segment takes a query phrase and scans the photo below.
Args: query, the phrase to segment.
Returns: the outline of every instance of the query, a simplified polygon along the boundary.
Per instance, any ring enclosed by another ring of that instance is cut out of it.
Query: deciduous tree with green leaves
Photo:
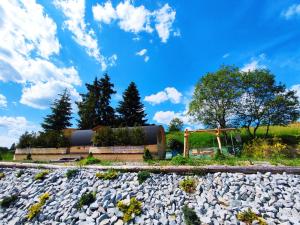
[[[173,118],[170,122],[168,127],[168,131],[171,132],[178,131],[182,131],[183,127],[183,121],[181,119],[177,118]]]

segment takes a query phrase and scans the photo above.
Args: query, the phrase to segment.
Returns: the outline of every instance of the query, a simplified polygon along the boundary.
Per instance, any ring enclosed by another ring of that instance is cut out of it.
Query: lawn
[[[14,156],[14,152],[12,151],[7,151],[1,150],[0,153],[0,162],[1,160],[6,161],[12,161]]]

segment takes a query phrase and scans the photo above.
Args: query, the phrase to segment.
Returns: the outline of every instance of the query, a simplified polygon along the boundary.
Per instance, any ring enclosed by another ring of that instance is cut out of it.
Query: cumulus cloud
[[[282,15],[285,19],[289,19],[295,16],[299,16],[300,14],[300,4],[294,4],[292,5],[287,9],[283,11],[282,10],[281,17]]]
[[[241,71],[245,72],[252,71],[256,69],[262,69],[267,67],[263,64],[264,59],[265,60],[266,59],[265,54],[261,54],[257,57],[252,57],[249,63],[244,64],[244,65],[241,69]]]
[[[1,94],[0,95],[0,108],[6,108],[7,106],[7,100],[5,96]]]
[[[102,4],[97,4],[92,8],[93,14],[95,20],[101,23],[109,24],[113,21],[118,21],[119,28],[127,32],[131,32],[136,34],[141,32],[152,33],[154,29],[155,29],[159,37],[163,43],[166,43],[170,35],[170,33],[173,29],[172,27],[176,15],[176,11],[166,4],[159,9],[152,11],[148,9],[143,5],[138,6],[134,6],[133,1],[127,0],[121,2],[114,8],[109,0]],[[180,31],[178,30],[172,35],[176,36],[180,36]],[[152,27],[152,23],[155,23],[154,27]]]
[[[44,12],[44,8],[34,0],[26,1],[26,5],[23,1],[12,0],[1,2],[1,7],[0,14],[2,22],[1,24],[0,35],[1,40],[0,45],[0,81],[7,82],[16,82],[22,84],[23,88],[23,95],[29,86],[33,86],[41,83],[45,84],[54,80],[57,82],[67,83],[70,87],[74,88],[74,85],[82,85],[77,70],[73,67],[57,66],[52,60],[53,56],[59,54],[60,49],[60,45],[56,35],[56,23]],[[32,106],[28,97],[26,102],[22,101],[25,104]],[[40,95],[35,95],[35,100]]]
[[[24,117],[20,116],[18,117],[0,116],[0,142],[2,146],[10,147],[11,144],[17,142],[19,137],[26,131],[36,131],[40,129],[39,127],[34,124],[30,122]]]
[[[147,49],[143,49],[141,50],[137,52],[136,51],[136,55],[143,57],[145,62],[146,62],[151,58],[145,54],[147,54]]]
[[[85,0],[54,0],[54,6],[61,10],[66,18],[64,25],[67,29],[71,31],[73,35],[73,39],[81,46],[84,47],[88,55],[96,59],[101,65],[102,70],[106,70],[108,64],[114,65],[116,62],[110,62],[109,59],[104,57],[100,52],[100,50],[94,30],[88,28],[85,22]],[[108,20],[108,17],[106,15],[105,20]],[[106,8],[110,8],[107,5]],[[112,57],[111,60],[115,60]]]
[[[176,88],[172,87],[167,87],[162,91],[158,92],[158,93],[147,96],[144,99],[144,101],[148,102],[153,105],[156,105],[169,100],[170,101],[175,104],[177,104],[181,102],[182,95]]]

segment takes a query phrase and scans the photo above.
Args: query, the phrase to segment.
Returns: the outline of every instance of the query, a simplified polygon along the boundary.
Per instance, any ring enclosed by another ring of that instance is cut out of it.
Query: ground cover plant
[[[128,203],[126,200],[120,201],[117,203],[117,206],[122,213],[123,211],[123,220],[125,223],[133,219],[133,215],[137,216],[141,214],[142,212],[142,203],[139,201],[134,197],[133,198],[132,197]]]
[[[66,176],[69,180],[70,179],[76,176],[79,172],[79,170],[77,169],[69,169],[68,171],[67,169]]]
[[[97,172],[95,176],[99,179],[108,180],[112,180],[117,178],[118,176],[118,172],[115,170],[109,170],[106,172]]]
[[[140,171],[137,176],[138,176],[139,185],[140,184],[141,184],[145,181],[151,176],[150,172],[146,171]]]
[[[0,180],[5,177],[5,174],[2,172],[0,172]]]
[[[96,192],[87,192],[89,193],[84,193],[80,198],[77,204],[77,208],[80,209],[85,205],[89,205],[95,201],[96,199]]]
[[[17,178],[21,177],[24,173],[24,171],[23,170],[19,170],[16,175]]]
[[[45,177],[51,172],[48,170],[44,170],[40,172],[35,175],[35,180],[41,180],[45,179]]]
[[[247,225],[251,225],[253,222],[254,221],[258,221],[259,225],[267,225],[266,221],[261,217],[259,216],[255,213],[249,208],[247,208],[249,209],[242,212],[239,212],[237,215],[237,219],[247,224]]]
[[[184,216],[184,220],[186,225],[200,225],[201,223],[201,222],[195,211],[187,206],[188,205],[184,205],[182,209]]]
[[[196,190],[197,184],[197,180],[192,178],[185,178],[184,180],[180,181],[179,185],[181,189],[188,193],[194,193]]]
[[[88,165],[97,164],[101,163],[101,160],[98,159],[94,157],[92,153],[89,153],[88,157],[84,159],[80,160],[78,164],[81,166]]]
[[[30,220],[34,218],[41,210],[41,209],[45,204],[46,202],[50,197],[49,193],[46,193],[42,194],[39,198],[39,202],[33,205],[29,208],[29,211],[27,215],[28,220]]]
[[[18,199],[18,196],[16,195],[12,195],[10,196],[4,197],[2,201],[0,202],[0,206],[3,208],[7,208],[12,204]]]

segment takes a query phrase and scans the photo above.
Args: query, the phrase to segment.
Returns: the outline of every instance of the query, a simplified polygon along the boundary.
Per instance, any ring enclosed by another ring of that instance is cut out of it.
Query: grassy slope
[[[3,161],[11,161],[13,160],[14,152],[10,151],[0,151],[0,155]]]
[[[270,127],[269,136],[275,136],[281,138],[282,138],[283,142],[289,145],[296,145],[300,143],[300,123],[296,123],[298,124],[292,124],[288,126],[285,127],[281,126],[274,126]],[[212,147],[216,147],[217,145],[215,135],[207,133],[194,133],[189,135],[189,143],[191,148]],[[183,143],[183,132],[173,132],[171,133],[167,133],[167,140],[171,138],[175,138]],[[247,142],[248,138],[247,134],[246,129],[240,129],[240,133],[243,140],[243,142]],[[258,129],[257,134],[258,137],[264,137],[266,131],[266,127],[262,127]],[[230,142],[230,138],[228,141]],[[224,139],[223,142],[224,144]]]

